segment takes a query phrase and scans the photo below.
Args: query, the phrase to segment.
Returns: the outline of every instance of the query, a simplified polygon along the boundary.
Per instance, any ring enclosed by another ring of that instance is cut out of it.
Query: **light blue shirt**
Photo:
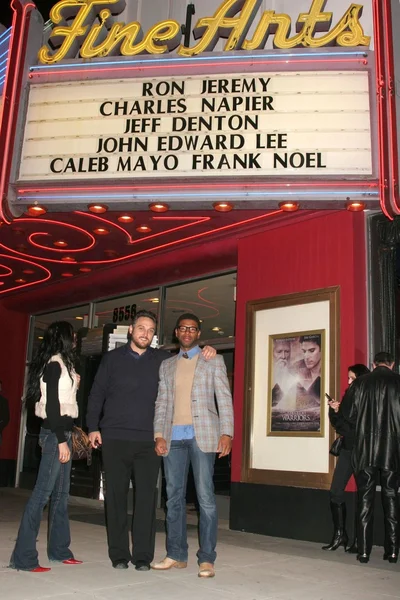
[[[177,440],[192,439],[195,437],[193,425],[174,425],[172,429],[172,435],[171,440]],[[185,351],[188,355],[188,359],[182,359],[185,360],[191,359],[195,356],[201,352],[200,346],[196,346],[187,351],[180,349],[178,357],[179,361],[182,357]]]

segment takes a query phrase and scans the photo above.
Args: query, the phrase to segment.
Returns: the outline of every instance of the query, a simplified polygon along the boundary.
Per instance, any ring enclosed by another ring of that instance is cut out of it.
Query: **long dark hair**
[[[363,375],[370,373],[370,369],[365,365],[360,363],[358,363],[348,367],[348,371],[350,371],[354,373],[356,377],[357,378]]]
[[[74,336],[74,330],[71,324],[66,321],[58,321],[51,324],[44,333],[42,340],[35,356],[30,365],[28,379],[26,398],[28,405],[39,400],[40,392],[40,379],[51,357],[58,354],[60,355],[65,365],[72,380],[71,374],[74,368],[75,355],[74,350],[75,343]]]

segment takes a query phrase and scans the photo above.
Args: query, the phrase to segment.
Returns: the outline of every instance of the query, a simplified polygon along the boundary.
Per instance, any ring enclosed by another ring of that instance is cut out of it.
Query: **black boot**
[[[346,549],[348,542],[348,536],[346,532],[345,526],[346,518],[346,507],[345,503],[337,504],[331,502],[330,504],[332,515],[333,522],[334,526],[334,532],[333,537],[330,544],[322,547],[323,550],[334,551],[342,545],[346,551]]]
[[[356,535],[351,545],[345,550],[347,553],[356,554],[358,553],[358,546],[357,541],[357,537]]]

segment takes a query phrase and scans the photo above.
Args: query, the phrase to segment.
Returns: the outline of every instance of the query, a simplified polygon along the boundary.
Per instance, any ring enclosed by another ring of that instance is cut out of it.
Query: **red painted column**
[[[235,375],[234,406],[235,414],[235,431],[232,461],[232,481],[240,482],[242,459],[242,436],[246,334],[246,302],[253,300],[339,285],[340,289],[340,352],[341,392],[347,387],[347,366],[356,362],[368,363],[367,352],[367,315],[366,254],[364,234],[364,213],[351,213],[343,211],[327,215],[323,211],[312,218],[243,238],[239,240],[238,253],[238,262],[236,326]]]

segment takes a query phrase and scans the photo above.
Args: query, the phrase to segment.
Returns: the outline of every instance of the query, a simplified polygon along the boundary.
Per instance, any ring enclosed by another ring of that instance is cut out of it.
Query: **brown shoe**
[[[215,576],[215,571],[214,566],[212,563],[204,562],[199,564],[199,568],[198,577],[206,578],[210,578]]]
[[[187,562],[185,562],[177,561],[169,557],[165,557],[161,562],[151,565],[151,567],[155,570],[168,570],[172,568],[182,569],[187,567]]]

